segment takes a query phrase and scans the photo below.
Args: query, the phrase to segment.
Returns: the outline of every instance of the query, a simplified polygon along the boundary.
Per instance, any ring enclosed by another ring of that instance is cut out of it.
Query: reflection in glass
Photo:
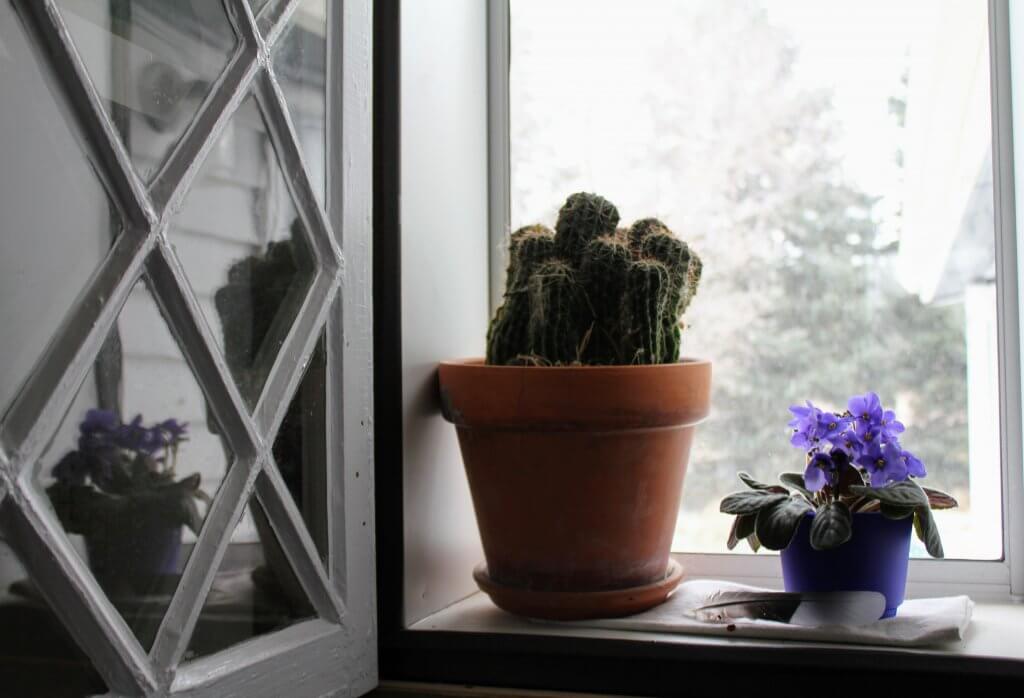
[[[711,417],[697,429],[674,548],[686,552],[724,553],[731,519],[718,512],[720,498],[741,486],[734,473],[741,468],[765,483],[782,471],[803,470],[803,454],[788,444],[788,406],[809,399],[823,407],[842,410],[849,395],[875,390],[907,425],[904,441],[924,462],[930,475],[921,483],[954,493],[962,507],[935,514],[948,557],[997,560],[1002,554],[999,424],[988,23],[987,4],[960,0],[889,2],[882,0],[598,3],[591,0],[513,0],[511,4],[510,128],[512,227],[554,219],[557,205],[572,191],[597,191],[616,203],[625,222],[655,214],[698,249],[705,263],[700,292],[687,314],[684,354],[711,359],[715,366]],[[575,31],[585,14],[587,31]]]
[[[53,97],[58,88],[39,66],[40,57],[31,47],[22,22],[7,1],[0,4],[0,95],[4,96],[0,112],[0,313],[3,323],[0,342],[0,416],[5,411],[86,284],[107,253],[121,226],[115,211],[74,130],[67,123],[67,112]]]
[[[285,415],[273,445],[274,460],[317,548],[323,562],[327,564],[327,475],[326,406],[326,372],[325,339],[321,337],[307,367],[303,380]]]
[[[290,27],[282,38],[274,56],[274,69],[285,98],[314,188],[321,204],[325,207],[326,189],[326,63],[327,7],[326,0],[304,0],[292,15]]]
[[[83,555],[98,582],[145,648],[150,646],[201,526],[206,508],[230,464],[232,457],[211,418],[204,396],[143,281],[137,283],[92,369],[43,455],[36,472],[37,482],[79,554]]]
[[[226,357],[230,369],[248,406],[254,407],[289,328],[313,280],[315,262],[255,98],[250,96],[240,105],[204,163],[180,211],[173,217],[169,235],[203,310]]]
[[[28,575],[9,546],[5,533],[0,526],[0,684],[4,694],[21,698],[68,698],[106,694],[108,689],[86,655],[77,645],[29,580]]]
[[[186,660],[220,651],[245,640],[279,630],[296,622],[314,617],[315,613],[305,593],[300,586],[258,501],[254,497],[247,506],[243,521],[255,520],[260,533],[258,541],[252,542],[247,534],[233,536],[202,609],[185,656]]]
[[[254,15],[259,15],[263,8],[268,4],[268,0],[248,0],[250,6],[252,10]]]
[[[141,177],[147,180],[156,172],[184,133],[216,80],[225,68],[236,48],[237,39],[221,2],[212,0],[142,0],[103,2],[92,0],[57,0],[79,53],[88,67],[92,81],[103,99]]]

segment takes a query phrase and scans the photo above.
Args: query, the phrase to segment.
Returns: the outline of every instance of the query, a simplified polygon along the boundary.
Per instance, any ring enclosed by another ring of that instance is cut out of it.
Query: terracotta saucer
[[[585,619],[627,616],[649,609],[663,602],[682,580],[684,568],[676,562],[670,559],[666,575],[662,580],[646,585],[614,590],[583,592],[539,591],[504,586],[493,581],[488,575],[486,564],[481,562],[474,570],[473,576],[480,589],[487,594],[498,607],[513,614],[535,618],[554,620],[581,620]]]

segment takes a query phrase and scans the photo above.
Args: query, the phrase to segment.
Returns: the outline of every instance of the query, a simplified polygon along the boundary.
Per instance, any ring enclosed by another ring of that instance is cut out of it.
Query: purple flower
[[[837,478],[837,466],[829,454],[824,452],[816,452],[808,461],[804,475],[805,487],[812,492],[817,492],[825,486],[834,484]]]
[[[869,427],[880,426],[884,415],[877,393],[869,392],[864,395],[852,397],[848,402],[848,409],[854,421],[854,429],[857,434],[862,435]]]
[[[110,410],[96,409],[89,409],[86,413],[84,420],[79,424],[79,430],[81,434],[106,433],[113,433],[116,428],[120,425],[120,421],[115,412]]]
[[[871,487],[881,487],[890,482],[902,481],[907,478],[908,467],[903,458],[903,451],[895,444],[891,442],[883,445],[880,441],[872,441],[856,459],[857,465],[863,467],[870,477]]]
[[[906,467],[908,474],[917,478],[925,477],[927,475],[924,464],[915,456],[909,451],[903,450],[901,453],[901,457]]]
[[[164,447],[164,442],[159,427],[148,429],[142,426],[142,414],[137,414],[129,424],[120,425],[115,436],[117,445],[123,449],[152,455]]]
[[[887,438],[895,440],[897,435],[905,431],[905,426],[896,419],[895,413],[891,410],[885,410],[881,419],[880,426],[883,433]]]
[[[819,417],[823,414],[821,410],[813,405],[810,401],[806,401],[806,407],[796,405],[789,407],[789,411],[796,416],[787,424],[795,430],[790,440],[792,445],[802,448],[810,448],[817,440]]]
[[[820,440],[827,441],[833,445],[840,444],[846,441],[846,432],[853,418],[835,414],[831,412],[821,412],[818,416],[816,433],[816,437]]]
[[[161,422],[156,428],[161,435],[165,446],[173,446],[186,439],[188,428],[188,422],[180,423],[176,420],[172,418]]]

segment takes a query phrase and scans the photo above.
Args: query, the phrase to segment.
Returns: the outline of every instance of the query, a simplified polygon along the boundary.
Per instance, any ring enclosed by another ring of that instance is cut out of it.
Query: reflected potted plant
[[[743,472],[739,477],[749,489],[726,496],[721,503],[721,512],[736,515],[727,544],[731,550],[744,538],[755,552],[761,547],[780,551],[786,591],[803,592],[849,591],[877,591],[887,597],[883,618],[894,616],[904,597],[912,527],[932,557],[943,558],[943,548],[932,510],[957,507],[956,499],[942,491],[920,486],[916,480],[927,475],[924,463],[900,445],[899,436],[906,430],[893,411],[884,409],[876,393],[851,397],[844,413],[823,411],[808,401],[805,406],[791,406],[791,444],[807,452],[805,471],[780,474],[781,485],[762,484]]]
[[[90,409],[80,425],[77,448],[65,454],[52,470],[54,482],[45,489],[64,530],[84,536],[90,568],[109,595],[138,595],[154,592],[161,576],[177,574],[183,524],[197,534],[203,522],[196,501],[210,502],[210,498],[200,487],[200,475],[196,473],[176,480],[176,464],[179,446],[187,439],[187,425],[172,418],[144,427],[142,414],[126,424],[111,410]]]
[[[266,247],[233,262],[227,272],[226,281],[214,294],[215,307],[221,322],[225,357],[229,370],[246,398],[256,401],[274,356],[267,354],[264,344],[284,329],[301,300],[302,284],[313,272],[303,246],[300,220],[292,220],[288,238],[268,242]],[[258,500],[253,500],[250,510],[270,575],[254,569],[254,581],[265,583],[269,582],[280,588],[296,613],[309,613],[309,603],[265,512]],[[305,478],[309,478],[304,457],[303,416],[298,402],[294,401],[289,406],[273,444],[274,459],[288,488],[297,500]]]
[[[610,202],[595,194],[579,193],[571,195],[559,212],[554,231],[537,224],[512,233],[504,301],[489,325],[486,359],[442,361],[438,373],[443,414],[456,428],[486,559],[474,572],[477,583],[501,608],[526,616],[565,619],[632,614],[661,602],[681,579],[681,568],[668,560],[694,428],[709,412],[711,367],[708,361],[680,358],[682,316],[697,291],[702,269],[700,258],[658,219],[643,219],[626,229],[618,229],[619,213]]]

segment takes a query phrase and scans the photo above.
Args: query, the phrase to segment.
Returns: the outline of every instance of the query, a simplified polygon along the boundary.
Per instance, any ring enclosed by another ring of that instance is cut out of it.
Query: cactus
[[[554,232],[539,224],[518,229],[510,238],[505,296],[490,325],[487,340],[488,364],[595,365],[670,363],[678,360],[681,340],[681,317],[696,293],[702,268],[699,257],[658,219],[641,219],[628,228],[618,228],[619,214],[613,204],[596,194],[578,193],[569,197],[559,212]]]

